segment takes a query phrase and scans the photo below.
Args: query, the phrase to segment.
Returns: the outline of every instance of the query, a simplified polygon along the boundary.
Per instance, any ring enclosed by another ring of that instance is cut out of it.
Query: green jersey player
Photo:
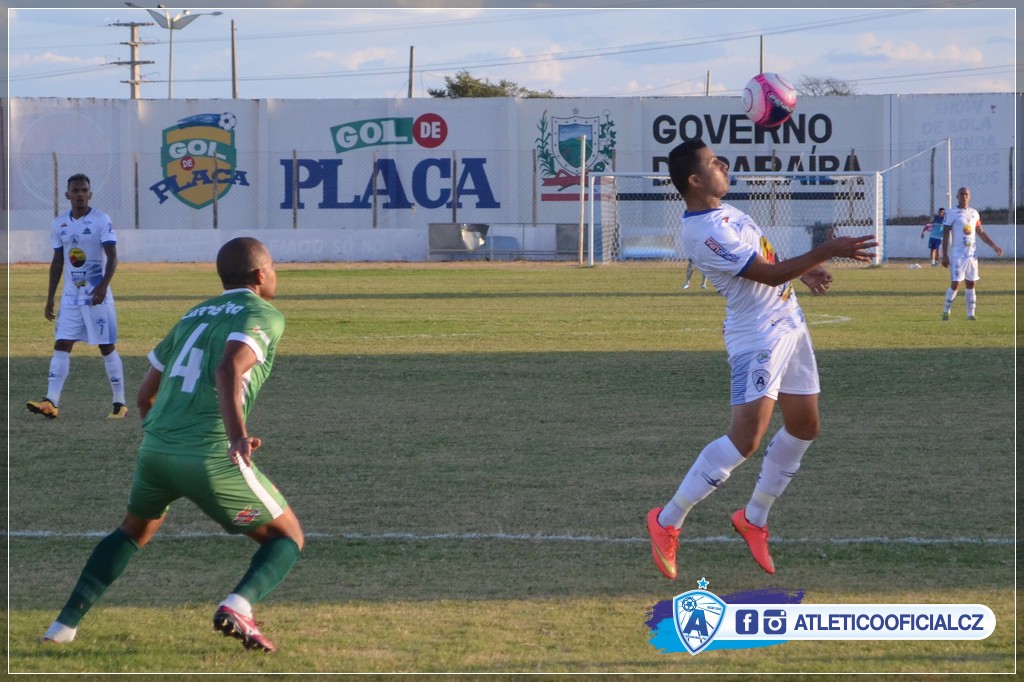
[[[144,435],[139,450],[124,522],[95,547],[66,605],[42,639],[59,643],[71,642],[84,615],[125,568],[130,559],[159,530],[171,502],[182,497],[190,499],[229,533],[247,535],[260,544],[247,573],[215,612],[214,629],[241,640],[246,648],[274,652],[275,646],[258,630],[251,607],[284,580],[297,560],[305,540],[298,520],[279,491],[251,460],[262,440],[247,433],[246,418],[261,387],[272,369],[276,347],[284,328],[284,317],[269,302],[276,294],[276,275],[269,252],[259,240],[242,237],[226,242],[217,255],[217,269],[226,291],[190,309],[148,356],[152,366],[140,386],[137,403],[143,418]]]

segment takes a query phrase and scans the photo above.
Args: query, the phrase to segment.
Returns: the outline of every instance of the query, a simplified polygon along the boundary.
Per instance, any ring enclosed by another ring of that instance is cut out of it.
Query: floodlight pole
[[[224,14],[220,11],[195,13],[187,9],[172,17],[168,11],[159,5],[159,11],[147,8],[146,10],[162,28],[168,29],[169,33],[168,93],[168,99],[173,98],[173,40],[174,30],[182,30],[200,16],[207,15],[216,16]],[[126,1],[127,6],[135,8],[140,6]]]

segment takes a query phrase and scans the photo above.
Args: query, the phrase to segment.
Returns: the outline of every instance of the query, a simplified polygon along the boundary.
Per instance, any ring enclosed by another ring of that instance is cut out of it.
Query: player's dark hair
[[[217,271],[222,283],[226,289],[241,286],[246,286],[256,283],[256,272],[263,268],[266,264],[268,252],[265,246],[257,239],[249,237],[238,237],[228,241],[219,249],[216,260]]]
[[[671,150],[668,157],[669,175],[674,186],[681,195],[685,197],[689,189],[689,176],[697,172],[700,161],[698,151],[708,146],[701,138],[695,138],[684,141]]]
[[[89,178],[86,174],[82,173],[77,173],[70,176],[67,181],[67,187],[70,188],[71,184],[75,182],[84,182],[91,186],[91,182]]]

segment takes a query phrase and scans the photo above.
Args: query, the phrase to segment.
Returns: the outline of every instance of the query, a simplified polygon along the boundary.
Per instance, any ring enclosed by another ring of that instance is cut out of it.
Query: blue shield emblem
[[[596,159],[596,144],[595,135],[598,131],[600,121],[598,117],[588,117],[574,116],[565,118],[552,117],[551,121],[556,132],[551,151],[560,167],[571,172],[578,173],[582,161],[589,170]],[[586,139],[586,149],[581,144],[581,139],[584,135]]]
[[[713,639],[720,628],[726,609],[726,603],[716,595],[705,590],[692,590],[673,598],[673,621],[680,640],[688,652],[695,655],[705,648]]]

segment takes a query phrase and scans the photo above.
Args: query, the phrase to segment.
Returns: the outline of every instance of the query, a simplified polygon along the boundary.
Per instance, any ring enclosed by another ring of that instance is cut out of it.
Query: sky
[[[413,97],[426,97],[461,69],[495,84],[504,79],[530,89],[567,97],[739,95],[748,79],[762,70],[777,72],[796,85],[805,77],[831,77],[850,83],[860,94],[990,92],[1011,92],[1017,89],[1017,17],[1012,2],[955,2],[907,4],[897,7],[809,9],[797,2],[777,3],[775,8],[721,8],[709,2],[688,3],[689,8],[674,8],[662,3],[559,3],[557,7],[529,6],[525,3],[439,8],[392,7],[366,8],[320,7],[293,1],[289,8],[189,5],[193,14],[221,11],[220,16],[200,16],[173,35],[173,95],[177,98],[230,98],[234,80],[240,98],[407,98],[411,62]],[[15,97],[130,98],[129,67],[111,63],[130,60],[131,28],[114,23],[150,22],[139,28],[139,59],[154,63],[141,65],[143,99],[167,98],[170,31],[155,24],[146,10],[114,2],[92,8],[8,9],[8,95]],[[235,26],[234,72],[232,68],[231,24]],[[186,8],[170,7],[172,18]]]

